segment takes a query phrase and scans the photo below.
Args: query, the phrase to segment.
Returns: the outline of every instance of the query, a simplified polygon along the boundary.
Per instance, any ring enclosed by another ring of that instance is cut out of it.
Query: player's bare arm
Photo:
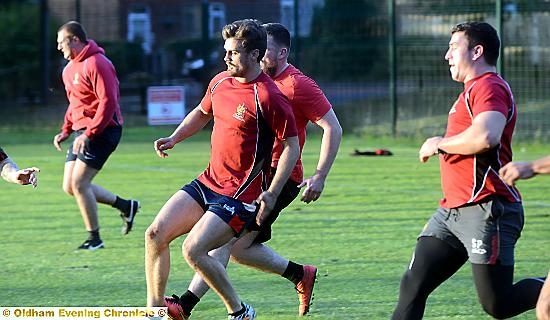
[[[422,163],[427,162],[430,157],[436,155],[439,151],[438,146],[443,137],[439,136],[435,136],[435,137],[428,138],[423,144],[420,149],[419,152],[419,159]]]
[[[300,188],[304,186],[306,187],[302,194],[301,201],[308,203],[315,201],[320,197],[324,188],[325,180],[335,160],[338,151],[342,136],[342,129],[338,120],[333,110],[331,108],[324,116],[314,123],[323,129],[323,133],[319,157],[316,172],[311,176],[303,181],[299,186]]]
[[[520,179],[528,179],[533,177],[539,174],[546,174],[550,173],[550,156],[548,156],[534,161],[516,162],[510,162],[504,166],[498,171],[502,179],[509,185],[514,185],[515,182]]]
[[[178,143],[193,135],[199,131],[212,119],[212,115],[204,112],[199,105],[189,113],[169,137],[159,138],[154,143],[154,149],[159,157],[164,158],[168,156],[166,150],[170,150]]]
[[[69,136],[69,134],[63,132],[54,136],[53,142],[54,146],[58,151],[62,151],[61,147],[61,143],[65,141]]]
[[[497,111],[487,111],[479,114],[475,117],[470,127],[461,133],[451,137],[444,138],[438,143],[438,148],[446,153],[466,155],[478,154],[488,150],[500,143],[502,133],[506,124],[506,117],[501,113]]]
[[[279,160],[274,177],[268,189],[260,194],[256,201],[261,205],[257,215],[257,224],[260,225],[267,218],[274,206],[277,198],[290,175],[300,155],[298,136],[292,136],[283,141],[283,151]]]
[[[40,170],[38,168],[34,167],[22,169],[19,169],[17,165],[14,161],[8,158],[0,162],[0,174],[3,179],[9,182],[22,185],[31,185],[36,188],[38,184],[37,174]]]

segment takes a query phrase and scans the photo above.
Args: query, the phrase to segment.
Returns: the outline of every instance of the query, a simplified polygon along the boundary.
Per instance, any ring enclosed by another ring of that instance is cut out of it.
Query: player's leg
[[[230,319],[242,319],[246,317],[255,318],[255,310],[241,301],[229,280],[225,267],[226,263],[221,263],[217,258],[210,255],[212,250],[223,246],[230,242],[247,230],[250,225],[256,220],[257,206],[240,202],[232,198],[220,195],[206,188],[202,188],[206,203],[212,203],[203,217],[192,230],[184,242],[182,250],[185,258],[188,263],[220,297],[226,306]],[[227,261],[227,253],[225,253],[225,261]]]
[[[74,196],[73,192],[73,188],[72,183],[73,185],[72,177],[73,169],[76,162],[76,157],[75,155],[74,160],[65,162],[64,174],[63,183],[62,189],[63,187],[64,192],[71,196]],[[108,191],[100,186],[92,184],[92,189],[96,199],[96,201],[100,203],[113,205],[115,202],[117,196]]]
[[[145,267],[147,287],[147,306],[164,306],[164,295],[170,267],[170,258],[169,245],[173,240],[181,235],[188,233],[204,213],[204,208],[192,197],[185,191],[180,190],[171,197],[161,209],[145,233]]]
[[[307,280],[311,283],[306,289],[299,292],[306,292],[308,306],[311,299],[315,274],[304,279],[304,266],[292,262],[283,258],[270,248],[261,243],[267,241],[271,238],[271,226],[279,215],[281,210],[288,206],[297,196],[299,193],[298,183],[288,179],[280,194],[274,209],[266,220],[261,228],[254,224],[251,226],[254,230],[236,239],[236,243],[233,246],[233,242],[212,251],[208,255],[215,257],[225,266],[227,265],[229,252],[231,249],[231,257],[235,262],[255,268],[265,272],[281,275],[298,285],[301,280]],[[165,298],[166,305],[188,317],[195,306],[209,289],[209,287],[204,281],[200,275],[196,273],[187,290],[180,296],[174,295]]]
[[[94,137],[88,144],[84,153],[78,154],[78,158],[91,167],[101,171],[110,156],[116,149],[120,141],[122,133],[122,127],[116,127],[108,127]],[[122,233],[126,234],[131,231],[135,217],[139,209],[140,205],[139,201],[131,199],[124,199],[116,195],[110,191],[96,184],[92,184],[92,188],[95,196],[98,203],[106,204],[112,206],[120,211],[120,216],[123,222]]]
[[[181,319],[188,319],[190,316],[193,309],[210,288],[199,273],[195,272],[194,276],[189,284],[187,291],[180,296],[174,294],[171,296],[165,296],[164,299],[165,304],[168,308],[168,311],[171,317],[176,320]],[[229,260],[230,252],[236,238],[234,238],[225,245],[210,251],[208,254],[220,262],[225,268]]]
[[[253,231],[239,238],[237,242],[233,246],[231,252],[231,259],[235,262],[244,265],[266,272],[281,275],[284,273],[290,261],[277,254],[274,250],[262,243],[254,242],[260,232],[258,231]]]
[[[73,165],[71,187],[73,194],[82,216],[86,229],[89,233],[89,237],[78,249],[94,250],[103,247],[103,243],[100,238],[99,233],[99,222],[97,208],[97,204],[95,196],[91,186],[91,182],[98,172],[98,170],[90,167],[79,159],[77,159]]]
[[[453,247],[445,242],[434,237],[423,237],[418,239],[414,254],[409,267],[401,279],[398,302],[392,317],[393,320],[402,319],[422,319],[424,312],[427,299],[430,293],[451,276],[467,261],[467,255],[465,251]]]
[[[487,313],[496,318],[509,318],[531,309],[535,308],[539,293],[543,284],[543,280],[534,278],[522,280],[513,285],[515,245],[521,234],[523,226],[523,209],[521,203],[512,203],[496,198],[490,201],[471,207],[462,209],[461,215],[462,225],[467,227],[463,229],[465,236],[465,245],[470,246],[470,260],[472,264],[472,270],[480,303]]]
[[[448,226],[458,212],[453,209],[438,208],[420,234],[413,256],[408,268],[401,279],[398,302],[391,319],[422,319],[429,294],[458,270],[468,259],[467,253],[459,239],[453,235]]]
[[[258,241],[264,238],[263,232],[254,231],[239,239],[233,247],[231,253],[232,260],[240,264],[255,268],[264,272],[275,274],[284,277],[293,283],[298,294],[299,304],[299,317],[308,314],[313,296],[313,291],[318,269],[312,265],[300,265],[281,256],[270,247]],[[269,230],[269,239],[271,234],[271,230]]]
[[[509,318],[535,308],[538,297],[544,283],[544,278],[535,278],[523,279],[513,285],[514,266],[478,264],[472,264],[472,270],[480,303],[485,311],[494,318],[500,319]]]
[[[270,240],[272,236],[272,226],[281,213],[298,195],[300,190],[297,183],[289,179],[285,184],[278,198],[274,208],[261,227],[254,224],[251,227],[251,232],[239,238],[231,250],[231,256],[233,261],[266,272],[284,276],[296,285],[303,277],[303,266],[295,264],[284,258],[264,243]],[[294,271],[289,269],[289,264],[296,266]]]
[[[233,229],[221,218],[216,214],[210,211],[206,212],[193,228],[184,241],[182,251],[187,262],[221,298],[226,307],[229,315],[242,310],[242,303],[231,283],[223,264],[215,258],[209,255],[210,251],[226,244],[234,237],[235,233]]]
[[[302,316],[308,313],[313,297],[313,292],[315,281],[317,274],[317,268],[312,265],[302,265],[289,260],[281,256],[271,248],[264,243],[272,238],[272,226],[278,217],[281,211],[289,205],[298,195],[300,190],[297,183],[289,179],[282,190],[273,211],[261,227],[256,227],[254,231],[240,238],[233,247],[231,253],[232,258],[235,262],[255,268],[268,273],[276,274],[285,278],[293,283],[298,294],[299,304],[298,314]]]

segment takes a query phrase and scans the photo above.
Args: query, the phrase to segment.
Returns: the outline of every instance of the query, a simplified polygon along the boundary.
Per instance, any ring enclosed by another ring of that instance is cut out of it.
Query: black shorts
[[[256,203],[248,204],[227,196],[219,194],[211,190],[198,180],[196,179],[184,186],[180,189],[191,196],[205,211],[209,211],[215,214],[219,217],[231,227],[237,237],[255,221],[259,207]]]
[[[90,140],[83,153],[77,155],[73,153],[73,142],[69,147],[67,153],[66,162],[72,161],[76,161],[77,158],[86,163],[89,167],[100,170],[106,162],[109,157],[119,144],[122,133],[122,127],[118,126],[106,127],[101,133],[100,133]],[[75,133],[75,138],[84,133],[85,130],[77,130]]]
[[[521,234],[524,223],[524,214],[522,204],[510,202],[496,197],[483,202],[463,207],[448,209],[440,207],[427,223],[419,237],[428,236],[437,238],[458,249],[463,248],[468,252],[470,262],[476,264],[489,264],[514,265],[514,253],[515,245]]]
[[[300,191],[300,188],[298,188],[299,183],[289,179],[283,187],[273,210],[261,226],[258,226],[255,222],[249,229],[260,232],[254,240],[255,243],[262,243],[266,242],[271,239],[272,235],[272,226],[275,221],[278,217],[282,210],[288,206],[298,195]]]

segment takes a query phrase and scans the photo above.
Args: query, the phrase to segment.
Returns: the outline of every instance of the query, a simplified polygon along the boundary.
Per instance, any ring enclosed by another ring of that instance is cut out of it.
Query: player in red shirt
[[[156,151],[161,158],[167,156],[166,151],[203,128],[211,119],[215,120],[211,138],[211,157],[207,168],[199,177],[174,194],[163,207],[145,233],[146,251],[147,306],[163,306],[165,289],[169,271],[169,243],[182,234],[189,233],[183,244],[184,256],[190,266],[203,277],[210,287],[222,298],[231,319],[255,319],[254,309],[240,300],[230,282],[224,265],[217,258],[209,255],[210,251],[227,243],[233,243],[255,223],[261,226],[268,217],[299,156],[299,145],[295,123],[289,102],[267,75],[262,72],[259,63],[265,52],[267,43],[265,31],[257,21],[248,19],[234,22],[224,27],[222,31],[227,69],[213,78],[199,106],[189,113],[171,136],[156,140],[154,144]],[[267,179],[274,139],[280,140],[285,145],[276,172],[266,191],[263,187],[269,182]]]
[[[37,187],[38,182],[36,174],[40,171],[37,167],[32,167],[23,169],[19,169],[17,165],[4,151],[0,146],[0,174],[3,179],[8,182],[23,185],[32,185],[33,187]]]
[[[546,157],[532,161],[516,162],[510,162],[501,168],[499,172],[502,179],[510,186],[514,186],[516,181],[520,179],[529,179],[539,174],[550,174],[550,156],[546,156]],[[545,281],[537,302],[536,308],[537,320],[550,320],[550,281]],[[546,279],[547,280],[550,276],[550,272]]]
[[[224,247],[218,250],[218,255],[228,257],[227,251],[231,250],[231,256],[235,262],[259,269],[265,272],[281,275],[294,283],[299,296],[299,316],[305,315],[309,310],[317,268],[311,265],[301,265],[283,258],[263,243],[271,239],[271,227],[281,211],[286,207],[298,196],[301,187],[306,186],[301,199],[307,203],[317,200],[324,188],[324,183],[336,156],[342,135],[341,127],[330,103],[316,83],[287,61],[290,48],[290,33],[283,25],[276,23],[263,24],[268,34],[267,49],[262,62],[262,70],[271,77],[284,95],[290,100],[298,131],[300,150],[302,150],[306,139],[306,127],[310,121],[323,129],[321,148],[317,169],[312,176],[304,180],[302,161],[298,160],[272,212],[264,225],[241,237],[232,248]],[[209,288],[197,273],[183,296],[166,297],[166,303],[174,309],[179,309],[182,314],[189,316],[194,307]],[[276,140],[272,158],[272,172],[275,172],[283,147],[280,142]]]
[[[534,308],[543,283],[542,279],[524,279],[513,285],[515,245],[520,236],[524,222],[523,209],[519,192],[515,187],[507,185],[499,176],[499,169],[512,159],[511,143],[517,115],[516,105],[510,87],[496,72],[500,43],[496,30],[485,22],[467,22],[454,26],[445,59],[449,62],[452,79],[464,84],[464,90],[449,111],[447,130],[444,137],[438,136],[426,139],[419,152],[420,162],[426,162],[432,156],[439,155],[442,187],[444,196],[437,211],[428,222],[419,236],[413,258],[401,281],[399,300],[392,319],[422,319],[428,295],[470,260],[480,303],[486,312],[496,318],[508,318]]]
[[[92,184],[92,180],[102,168],[110,155],[116,148],[121,138],[123,121],[119,104],[119,88],[115,68],[102,49],[92,40],[87,38],[85,30],[78,22],[70,21],[60,27],[57,33],[57,48],[69,62],[63,70],[63,81],[69,103],[65,116],[61,132],[54,137],[53,144],[58,151],[62,151],[60,144],[75,133],[74,141],[68,148],[64,172],[63,189],[67,194],[74,196],[80,211],[89,236],[77,249],[93,250],[105,247],[99,233],[97,202],[107,204],[119,210],[123,222],[122,233],[127,234],[132,228],[135,216],[139,207],[139,202],[135,200],[125,200],[96,184]]]

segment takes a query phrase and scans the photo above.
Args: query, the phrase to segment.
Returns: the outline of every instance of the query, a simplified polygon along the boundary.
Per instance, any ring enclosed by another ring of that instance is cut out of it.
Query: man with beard
[[[288,62],[291,44],[290,32],[280,23],[263,24],[267,32],[267,49],[261,64],[263,71],[273,79],[280,90],[290,101],[296,121],[300,146],[302,151],[306,137],[306,127],[310,121],[323,129],[323,134],[319,159],[315,173],[307,179],[303,179],[303,168],[300,158],[278,199],[274,209],[264,224],[256,227],[249,233],[240,238],[232,247],[226,246],[217,250],[217,256],[228,257],[227,251],[231,250],[231,257],[235,262],[281,276],[294,283],[299,297],[299,316],[304,316],[309,311],[317,269],[314,265],[301,265],[280,256],[264,243],[271,238],[271,226],[284,208],[288,206],[298,195],[301,187],[305,187],[301,200],[307,203],[317,200],[323,192],[325,180],[335,159],[342,136],[342,130],[330,103],[316,83]],[[199,274],[195,275],[187,291],[180,298],[176,295],[164,298],[173,318],[180,314],[182,318],[188,318],[192,310],[209,288],[202,280]],[[271,171],[275,172],[283,146],[276,142],[273,154]],[[227,264],[227,258],[223,263]]]
[[[169,243],[181,235],[189,233],[183,244],[183,254],[188,263],[220,297],[226,306],[230,319],[255,319],[255,310],[242,302],[230,282],[222,260],[218,257],[209,255],[210,251],[228,243],[233,243],[249,230],[251,225],[255,223],[261,226],[268,218],[299,156],[299,145],[295,123],[290,104],[271,79],[261,71],[260,62],[266,50],[267,38],[265,29],[255,20],[247,19],[234,22],[225,26],[222,31],[227,71],[221,72],[212,79],[205,95],[198,106],[189,114],[169,137],[161,138],[154,142],[155,151],[162,158],[167,156],[166,151],[197,132],[213,119],[214,123],[211,139],[211,157],[207,168],[200,176],[175,193],[162,208],[145,233],[147,296],[147,306],[163,306],[165,289],[169,271]],[[276,172],[272,179],[268,189],[264,191],[275,138],[283,145]]]

